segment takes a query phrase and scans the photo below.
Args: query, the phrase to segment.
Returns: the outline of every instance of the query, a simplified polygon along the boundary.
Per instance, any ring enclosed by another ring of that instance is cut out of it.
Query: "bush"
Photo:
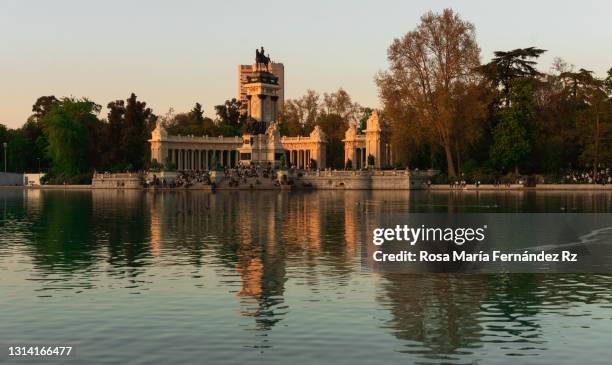
[[[50,185],[86,185],[92,183],[92,172],[81,173],[73,175],[68,175],[64,173],[57,173],[50,171],[41,178],[41,184]]]

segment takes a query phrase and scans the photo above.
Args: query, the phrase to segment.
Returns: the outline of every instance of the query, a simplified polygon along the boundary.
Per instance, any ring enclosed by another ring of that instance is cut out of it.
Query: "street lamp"
[[[7,171],[7,146],[8,146],[7,142],[3,142],[4,152],[4,166],[5,174]]]

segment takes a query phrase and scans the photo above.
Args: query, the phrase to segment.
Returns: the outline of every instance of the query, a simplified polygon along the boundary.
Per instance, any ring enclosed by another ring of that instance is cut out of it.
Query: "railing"
[[[243,140],[241,136],[227,137],[221,136],[215,137],[204,135],[206,136],[182,135],[168,135],[168,137],[162,141],[167,142],[203,142],[226,143],[238,143],[242,144]]]
[[[361,176],[404,176],[427,177],[435,176],[438,172],[437,170],[427,170],[423,171],[417,170],[319,170],[315,171],[305,171],[304,176],[329,176],[331,177],[336,176],[340,177]]]
[[[94,173],[93,178],[94,179],[126,179],[137,178],[141,178],[144,174],[136,172],[124,173],[111,173],[105,172],[107,173]]]

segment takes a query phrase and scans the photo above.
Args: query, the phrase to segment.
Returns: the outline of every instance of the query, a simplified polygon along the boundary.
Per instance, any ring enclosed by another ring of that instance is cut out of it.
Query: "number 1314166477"
[[[43,345],[29,346],[8,346],[8,357],[68,357],[71,355],[73,348],[72,346],[67,346],[51,345],[47,346]]]

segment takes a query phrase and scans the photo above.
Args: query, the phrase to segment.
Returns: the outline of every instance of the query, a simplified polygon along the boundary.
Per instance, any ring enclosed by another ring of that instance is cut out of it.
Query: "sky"
[[[231,1],[136,1],[0,0],[0,122],[12,128],[20,127],[31,113],[31,105],[42,95],[86,97],[104,106],[111,100],[125,99],[133,92],[159,115],[164,115],[171,106],[178,112],[187,111],[197,102],[203,104],[206,116],[214,116],[214,106],[237,95],[237,64],[247,64],[253,61],[255,49],[263,45],[273,60],[285,64],[285,98],[301,97],[308,88],[322,93],[344,88],[360,105],[380,107],[374,75],[387,67],[386,50],[394,39],[415,28],[421,15],[429,11],[439,12],[450,7],[475,25],[483,63],[488,62],[495,51],[534,46],[549,50],[540,59],[539,69],[548,72],[555,57],[603,76],[612,65],[612,1],[546,1],[542,0],[484,1],[397,1],[387,0],[365,1],[314,0],[298,1]]]

